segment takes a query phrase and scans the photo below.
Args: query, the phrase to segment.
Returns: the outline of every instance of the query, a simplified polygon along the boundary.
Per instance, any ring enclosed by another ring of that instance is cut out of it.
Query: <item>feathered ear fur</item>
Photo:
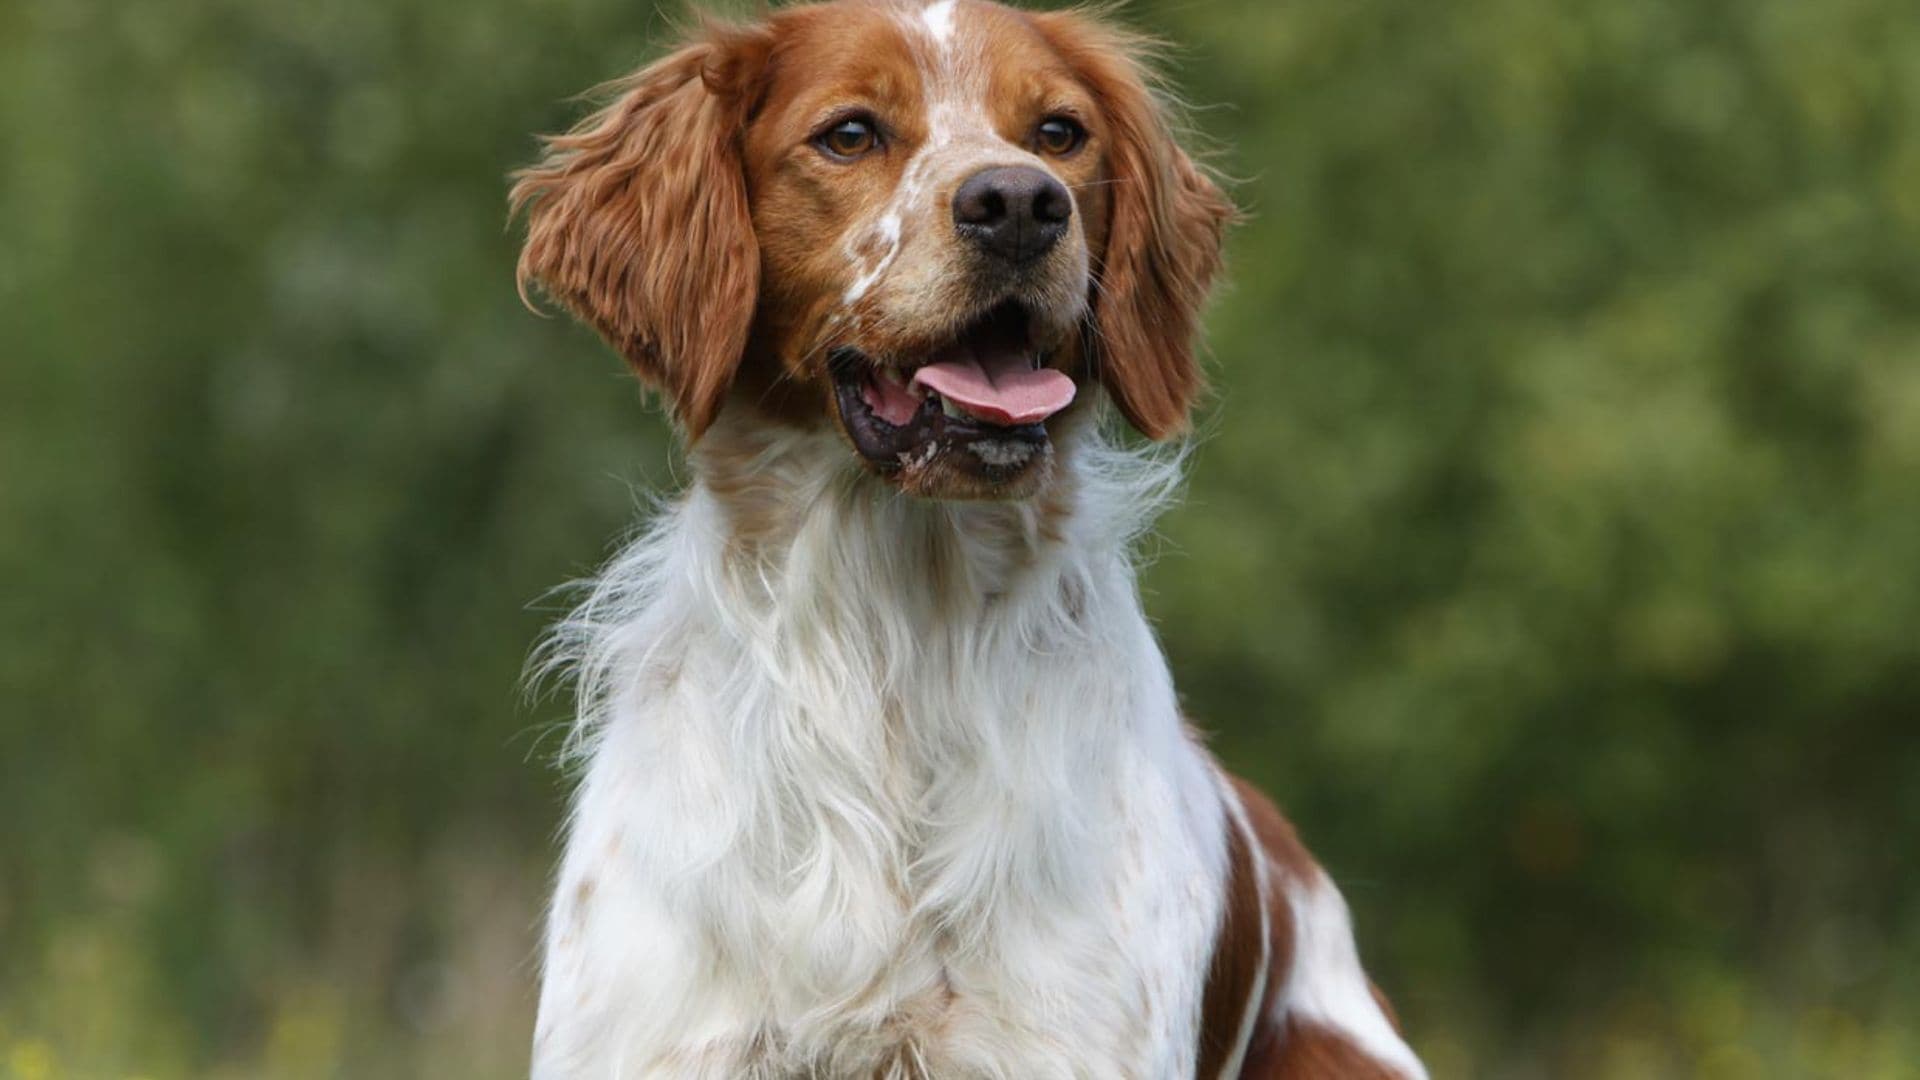
[[[1108,232],[1094,305],[1095,340],[1092,349],[1095,372],[1131,425],[1152,439],[1165,438],[1183,431],[1205,380],[1192,350],[1201,308],[1219,265],[1223,231],[1235,214],[1232,204],[1175,141],[1163,111],[1150,89],[1142,58],[1152,52],[1152,43],[1082,13],[1066,11],[1034,15],[1044,34],[1097,96],[1106,121],[1111,176]]]
[[[516,271],[522,293],[535,284],[595,329],[628,360],[645,384],[661,393],[691,442],[715,420],[746,345],[759,288],[759,255],[751,224],[740,147],[742,129],[771,45],[765,29],[710,26],[692,43],[610,87],[619,97],[565,134],[547,137],[545,160],[515,174],[510,199],[515,212],[528,207],[528,235]]]

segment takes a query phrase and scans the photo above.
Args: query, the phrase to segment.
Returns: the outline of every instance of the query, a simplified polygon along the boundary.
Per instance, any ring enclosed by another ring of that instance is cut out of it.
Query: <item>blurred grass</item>
[[[1186,505],[1168,518],[1146,588],[1189,702],[1230,763],[1276,792],[1353,899],[1369,960],[1441,1077],[1899,1077],[1920,1075],[1920,573],[1920,19],[1900,0],[1455,0],[1132,3],[1130,18],[1181,43],[1176,75],[1251,212],[1210,327],[1217,391]],[[667,22],[640,4],[19,0],[0,8],[0,848],[0,1075],[19,1077],[481,1077],[524,1072],[536,923],[562,791],[543,759],[565,703],[523,704],[515,681],[550,587],[593,566],[636,512],[631,486],[671,487],[668,434],[591,336],[518,307],[500,178],[578,110],[565,98],[649,56]]]

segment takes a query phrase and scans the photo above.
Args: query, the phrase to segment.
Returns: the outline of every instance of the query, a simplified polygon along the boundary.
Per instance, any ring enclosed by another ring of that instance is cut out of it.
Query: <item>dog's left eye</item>
[[[1077,122],[1065,116],[1053,116],[1042,121],[1035,130],[1034,140],[1037,150],[1056,156],[1064,156],[1079,148],[1086,138],[1086,130]]]
[[[855,116],[840,120],[816,136],[815,144],[834,158],[842,160],[851,160],[862,156],[877,148],[880,141],[877,126],[870,118]]]

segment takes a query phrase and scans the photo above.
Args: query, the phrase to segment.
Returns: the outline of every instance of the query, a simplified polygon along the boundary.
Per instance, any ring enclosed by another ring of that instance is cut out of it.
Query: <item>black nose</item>
[[[953,216],[957,231],[996,256],[1016,264],[1032,261],[1049,250],[1065,233],[1072,211],[1072,200],[1066,188],[1046,172],[1026,165],[985,168],[962,181],[953,199]]]

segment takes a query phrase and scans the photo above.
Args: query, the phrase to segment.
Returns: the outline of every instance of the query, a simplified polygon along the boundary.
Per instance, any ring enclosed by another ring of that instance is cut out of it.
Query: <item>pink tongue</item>
[[[1001,425],[1027,424],[1042,420],[1064,409],[1074,398],[1076,387],[1070,377],[1058,370],[1033,368],[1025,351],[989,348],[977,351],[961,344],[944,351],[941,358],[916,370],[911,384],[929,388],[976,417]]]

